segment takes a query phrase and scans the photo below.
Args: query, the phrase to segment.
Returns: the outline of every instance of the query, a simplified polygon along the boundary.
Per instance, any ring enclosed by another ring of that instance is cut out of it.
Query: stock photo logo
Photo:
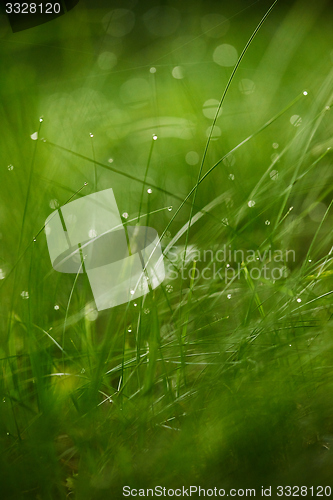
[[[157,231],[151,227],[123,225],[112,189],[110,188],[81,198],[71,202],[59,208],[50,214],[45,223],[45,230],[49,253],[53,269],[63,273],[86,273],[90,283],[97,309],[104,310],[130,301],[144,295],[161,284],[165,277],[165,272],[161,247]]]

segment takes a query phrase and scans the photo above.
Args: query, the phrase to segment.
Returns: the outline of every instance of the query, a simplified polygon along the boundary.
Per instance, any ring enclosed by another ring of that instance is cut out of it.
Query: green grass
[[[263,19],[273,2],[260,1],[252,5],[240,1],[232,4],[201,2],[170,3],[180,12],[179,27],[165,38],[149,33],[144,15],[154,4],[119,5],[115,8],[133,8],[136,21],[133,30],[123,37],[107,36],[101,22],[111,7],[81,3],[65,16],[34,29],[11,34],[2,17],[1,66],[4,77],[1,83],[0,280],[1,300],[0,377],[0,474],[3,499],[88,499],[122,498],[122,486],[137,488],[200,486],[206,488],[252,488],[271,487],[284,486],[331,486],[333,429],[332,248],[332,134],[331,111],[333,78],[331,36],[332,9],[328,1],[283,3],[278,1],[267,18]],[[163,284],[145,297],[97,314],[87,276],[59,274],[51,268],[44,229],[45,220],[57,204],[112,186],[121,213],[128,212],[126,223],[148,225],[159,231],[168,275]],[[202,16],[213,13],[230,18],[230,31],[217,39],[202,32]],[[217,65],[211,57],[217,45],[232,44],[242,56],[236,69]],[[117,64],[106,70],[98,64],[99,53],[109,51],[117,56]],[[215,99],[223,109],[219,117],[217,103],[208,118],[202,111],[207,99]],[[255,82],[253,93],[242,92],[245,79]],[[172,77],[172,69],[180,65],[182,71],[184,78]],[[38,141],[29,137],[38,130]]]

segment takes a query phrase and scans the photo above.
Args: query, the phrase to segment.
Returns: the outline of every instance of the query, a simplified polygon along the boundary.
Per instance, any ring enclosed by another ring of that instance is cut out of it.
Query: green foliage
[[[259,488],[263,485],[331,485],[333,424],[332,388],[332,174],[330,105],[332,101],[331,7],[328,1],[277,3],[253,39],[249,39],[273,3],[263,1],[249,7],[244,3],[169,3],[179,11],[179,26],[172,32],[166,20],[161,29],[172,33],[163,37],[149,27],[148,5],[122,6],[135,12],[135,30],[121,37],[108,34],[104,19],[111,7],[79,5],[68,14],[42,26],[12,35],[1,20],[4,32],[1,63],[6,72],[0,88],[2,98],[0,252],[1,327],[0,348],[0,425],[2,497],[6,499],[97,499],[122,498],[122,487],[145,488],[161,485],[172,488],[196,484],[208,488]],[[121,212],[130,214],[125,223],[150,225],[160,232],[168,274],[163,284],[143,298],[97,313],[87,275],[63,275],[52,270],[47,250],[44,223],[51,210],[71,199],[112,186]],[[232,69],[212,62],[216,45],[230,44],[240,52],[251,41],[231,79]],[[207,24],[213,12],[220,24],[210,36]],[[226,24],[217,15],[231,19],[228,33],[216,34]],[[29,137],[38,130],[38,140]]]

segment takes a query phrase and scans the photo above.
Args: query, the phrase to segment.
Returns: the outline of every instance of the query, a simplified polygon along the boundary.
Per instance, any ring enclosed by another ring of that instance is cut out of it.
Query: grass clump
[[[37,47],[26,49],[27,84],[17,82],[12,65],[0,90],[8,103],[2,110],[4,128],[1,194],[1,359],[0,466],[4,499],[123,498],[122,487],[153,488],[158,485],[173,489],[197,485],[206,488],[255,488],[258,497],[262,486],[331,486],[333,424],[331,395],[332,355],[332,179],[331,134],[332,70],[329,58],[328,1],[309,5],[306,13],[301,2],[286,6],[278,1],[249,7],[197,3],[195,12],[171,2],[164,12],[163,36],[151,27],[150,16],[159,16],[157,6],[127,6],[116,32],[129,30],[131,14],[143,21],[117,41],[111,16],[110,29],[101,22],[111,9],[103,5],[93,9],[84,3],[63,17],[20,35],[20,43],[60,42],[64,52],[55,59],[59,73],[49,66],[42,79]],[[112,187],[125,223],[153,226],[161,236],[167,274],[163,284],[143,298],[97,313],[87,275],[64,275],[51,270],[43,224],[50,211],[70,199]],[[217,46],[238,47],[238,64],[215,63],[212,55]],[[232,23],[228,36],[206,27],[214,10],[221,26]],[[19,56],[13,46],[6,50],[18,64]],[[35,142],[36,118],[43,115]],[[79,55],[81,49],[90,53],[85,59]],[[172,32],[168,18],[178,25]],[[75,62],[69,51],[79,54]],[[39,91],[33,96],[29,84]]]

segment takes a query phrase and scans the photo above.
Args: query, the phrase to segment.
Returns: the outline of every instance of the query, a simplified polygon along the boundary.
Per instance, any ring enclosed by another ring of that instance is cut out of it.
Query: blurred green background
[[[87,277],[59,274],[52,270],[43,229],[46,217],[77,192],[77,196],[112,187],[121,214],[127,213],[129,221],[139,215],[142,194],[143,221],[163,235],[163,249],[190,219],[192,198],[176,211],[195,184],[217,107],[236,61],[272,1],[111,2],[81,0],[74,9],[51,22],[13,34],[5,14],[0,16],[0,149],[1,153],[0,186],[1,388],[3,400],[0,425],[4,498],[121,498],[121,486],[199,484],[209,487],[247,487],[268,484],[330,484],[332,461],[330,444],[333,440],[331,390],[331,213],[325,214],[332,200],[331,120],[330,111],[333,72],[332,5],[328,0],[285,2],[279,0],[248,49],[232,81],[213,130],[202,174],[248,137],[255,136],[224,158],[198,187],[193,215],[211,203],[212,207],[192,227],[186,244],[185,232],[174,244],[178,253],[187,245],[199,251],[231,244],[232,249],[294,249],[297,259],[287,266],[285,280],[251,283],[245,275],[226,290],[221,280],[168,280],[146,299],[97,314]],[[260,132],[262,126],[280,114]]]

